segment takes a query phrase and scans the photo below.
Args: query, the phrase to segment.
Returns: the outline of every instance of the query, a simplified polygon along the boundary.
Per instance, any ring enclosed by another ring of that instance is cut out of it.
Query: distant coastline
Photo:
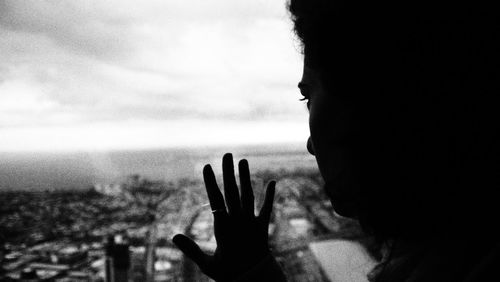
[[[300,167],[315,167],[314,157],[308,154],[305,148],[305,144],[273,144],[269,145],[260,145],[225,147],[188,148],[177,148],[99,152],[49,153],[0,153],[0,191],[15,190],[31,191],[58,190],[74,190],[87,189],[97,184],[116,182],[132,174],[139,174],[149,178],[173,181],[183,178],[197,179],[201,178],[201,171],[203,166],[208,163],[212,164],[216,173],[220,164],[220,159],[225,152],[232,152],[236,159],[244,158],[248,159],[253,172],[261,170],[290,170]]]

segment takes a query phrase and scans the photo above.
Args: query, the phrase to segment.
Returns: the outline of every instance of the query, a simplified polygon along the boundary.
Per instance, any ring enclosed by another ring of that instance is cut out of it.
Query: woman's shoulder
[[[500,242],[469,240],[460,240],[454,239],[446,240],[442,239],[431,243],[427,242],[420,245],[410,247],[396,246],[390,255],[372,273],[370,281],[383,282],[403,281],[408,282],[449,282],[455,282],[498,281],[498,271],[500,268]]]
[[[492,250],[477,263],[472,270],[465,279],[464,282],[489,281],[496,281],[500,280],[499,272],[500,268],[500,244],[498,241]]]
[[[437,247],[428,251],[420,260],[412,274],[407,281],[409,282],[432,281],[438,281],[443,282],[448,281],[452,282],[459,281],[467,282],[478,281],[496,281],[486,277],[488,277],[499,269],[499,260],[500,248],[498,243],[489,243],[477,241],[459,241],[444,242],[442,247]]]

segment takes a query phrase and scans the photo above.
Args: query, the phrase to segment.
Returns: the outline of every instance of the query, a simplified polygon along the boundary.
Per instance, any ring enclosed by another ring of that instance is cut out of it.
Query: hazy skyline
[[[228,1],[216,0],[140,1],[75,1],[0,0],[0,151],[53,151],[130,149],[184,146],[304,142],[308,135],[306,110],[303,104],[297,101],[300,96],[296,86],[301,74],[301,58],[286,10],[285,1]]]

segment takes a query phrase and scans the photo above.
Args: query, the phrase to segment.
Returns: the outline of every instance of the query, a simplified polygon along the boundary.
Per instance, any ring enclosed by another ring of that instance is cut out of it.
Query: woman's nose
[[[310,136],[307,141],[307,148],[308,152],[312,155],[315,155],[314,152],[313,146],[311,140]]]

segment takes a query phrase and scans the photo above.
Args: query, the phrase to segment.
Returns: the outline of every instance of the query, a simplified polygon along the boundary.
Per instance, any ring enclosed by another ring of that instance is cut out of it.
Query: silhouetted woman
[[[370,281],[499,281],[500,258],[498,222],[500,204],[495,192],[499,187],[499,112],[500,20],[498,9],[472,4],[446,4],[442,2],[369,1],[290,0],[289,6],[296,33],[303,44],[304,70],[299,89],[308,103],[310,132],[307,149],[316,157],[319,169],[326,183],[325,190],[338,214],[359,220],[364,230],[379,242],[384,256],[369,276]],[[216,251],[214,256],[204,255],[188,237],[177,235],[174,240],[181,250],[201,267],[202,271],[217,281],[285,281],[283,274],[267,248],[267,229],[274,191],[274,183],[269,184],[264,205],[258,217],[253,215],[253,200],[247,161],[240,161],[240,192],[236,184],[231,154],[223,157],[224,198],[217,186],[210,166],[205,166],[204,175],[208,194],[215,219]]]

